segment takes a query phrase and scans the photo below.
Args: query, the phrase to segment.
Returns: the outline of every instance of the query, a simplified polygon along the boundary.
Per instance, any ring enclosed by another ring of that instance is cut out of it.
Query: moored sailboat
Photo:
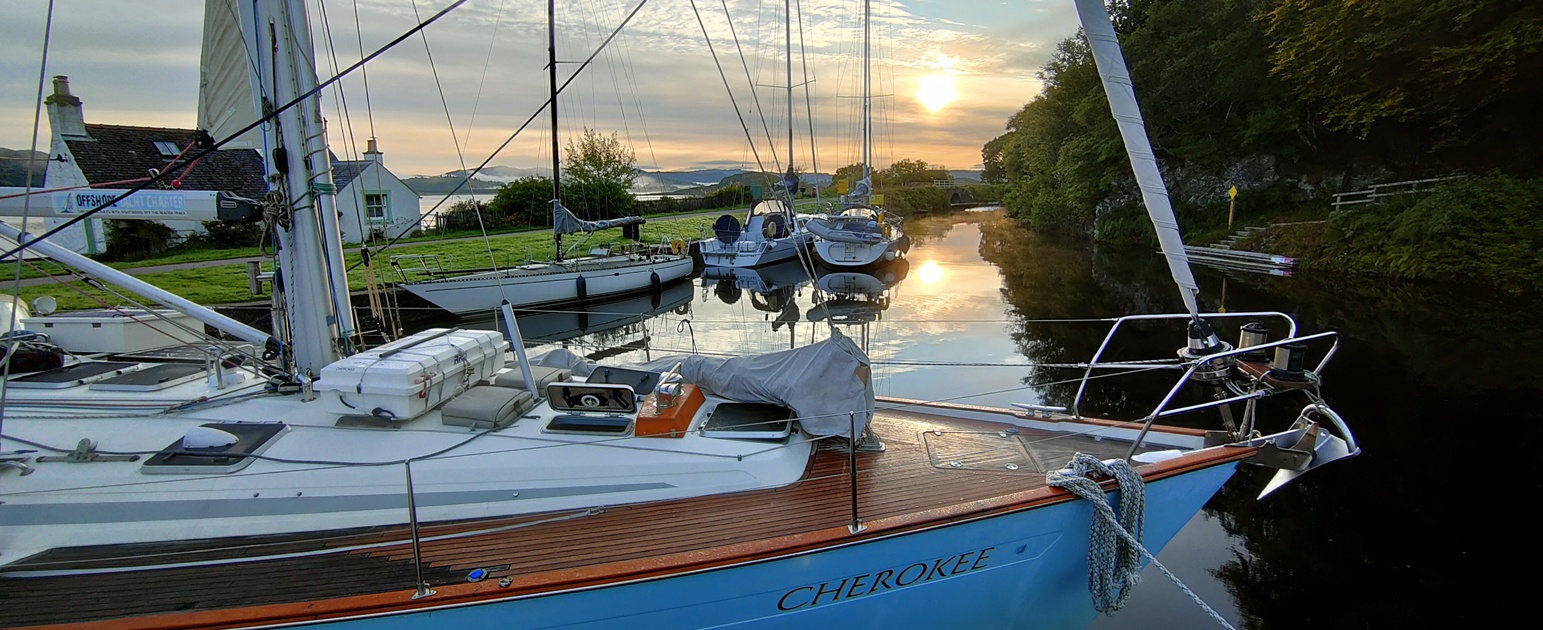
[[[1138,315],[1113,322],[1109,339],[1136,320],[1193,322],[1174,392],[1199,379],[1239,388],[1224,400],[1175,409],[1171,392],[1147,417],[1126,422],[1083,417],[1077,408],[1008,410],[873,397],[869,361],[861,349],[839,333],[821,344],[753,357],[674,357],[624,368],[592,365],[560,352],[506,366],[496,337],[437,329],[344,359],[269,371],[253,368],[245,382],[188,382],[157,393],[94,393],[86,383],[11,392],[2,439],[50,454],[20,454],[30,474],[0,468],[0,594],[0,626],[92,624],[98,627],[231,627],[326,623],[356,627],[448,625],[539,627],[853,625],[1081,627],[1104,607],[1108,593],[1088,594],[1089,547],[1107,492],[1146,500],[1143,518],[1121,521],[1146,549],[1160,549],[1244,461],[1284,468],[1285,478],[1357,451],[1344,423],[1313,394],[1334,345],[1311,370],[1296,360],[1260,361],[1255,354],[1333,343],[1334,334],[1298,335],[1288,316],[1266,313]],[[1285,323],[1286,337],[1231,350],[1208,333],[1202,322],[1266,319]],[[1237,403],[1248,404],[1243,425],[1217,435],[1161,426],[1158,419]],[[1094,503],[1057,486],[1085,471],[1078,453],[1100,460],[1130,459],[1135,477],[1092,479]],[[1278,434],[1254,417],[1256,399],[1307,393],[1308,405]],[[1098,355],[1086,369],[1125,368]]]
[[[552,143],[552,186],[551,217],[556,259],[548,261],[530,261],[504,269],[448,271],[423,266],[417,270],[429,277],[402,281],[397,286],[451,313],[491,312],[506,302],[517,308],[580,303],[591,300],[613,298],[641,292],[659,292],[665,285],[682,280],[691,273],[694,264],[688,253],[659,246],[634,248],[617,251],[608,246],[584,256],[564,258],[563,235],[590,234],[604,229],[642,225],[646,219],[635,216],[595,221],[583,221],[562,204],[558,117],[558,95],[554,5],[549,1],[548,23],[549,51],[549,101]]]
[[[787,147],[788,169],[773,187],[773,197],[752,204],[742,225],[733,215],[723,215],[713,225],[713,237],[702,239],[697,246],[705,264],[710,267],[752,268],[798,258],[815,237],[805,228],[810,216],[796,214],[794,209],[801,182],[794,166],[793,94],[792,57],[792,1],[784,0],[785,86],[788,124]]]
[[[814,249],[820,261],[827,266],[842,268],[862,268],[894,260],[909,251],[909,241],[904,233],[901,218],[873,204],[872,131],[872,102],[869,6],[865,2],[863,13],[863,33],[862,160],[862,176],[850,192],[842,197],[842,210],[807,221],[805,228],[818,237]]]

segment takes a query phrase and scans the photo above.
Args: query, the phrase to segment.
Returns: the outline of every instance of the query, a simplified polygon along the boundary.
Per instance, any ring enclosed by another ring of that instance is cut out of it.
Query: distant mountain
[[[48,154],[41,152],[31,152],[27,150],[14,150],[0,147],[0,186],[26,186],[26,175],[28,167],[27,159],[31,154],[39,159],[35,164],[31,186],[43,186],[44,175],[47,165]]]
[[[967,182],[978,183],[982,181],[982,172],[978,170],[950,170],[949,173],[957,182]]]

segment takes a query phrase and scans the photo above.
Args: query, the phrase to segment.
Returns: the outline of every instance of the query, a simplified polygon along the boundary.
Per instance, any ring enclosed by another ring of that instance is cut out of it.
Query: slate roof
[[[333,159],[332,163],[333,173],[333,181],[337,189],[341,191],[366,170],[373,162],[368,160],[356,161],[341,161]]]
[[[155,146],[154,142],[173,142],[179,149],[189,146],[196,138],[196,130],[93,124],[85,124],[90,140],[65,140],[88,182],[95,184],[147,177],[151,169],[166,170],[168,161]],[[262,197],[268,190],[262,157],[258,151],[252,149],[219,150],[200,159],[182,179],[181,189],[226,191],[254,199]],[[196,153],[196,147],[186,153],[190,156]]]

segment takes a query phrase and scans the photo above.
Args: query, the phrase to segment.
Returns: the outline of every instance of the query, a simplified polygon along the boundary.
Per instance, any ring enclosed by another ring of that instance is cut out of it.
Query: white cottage
[[[383,166],[383,156],[372,137],[362,160],[352,161],[332,160],[334,182],[338,190],[335,202],[340,218],[339,225],[343,242],[360,243],[366,240],[390,239],[418,228],[421,197]]]
[[[71,94],[67,77],[57,75],[53,81],[54,91],[45,101],[51,129],[50,155],[45,177],[45,188],[84,187],[131,188],[158,172],[180,169],[179,174],[162,183],[184,190],[223,191],[254,199],[260,198],[268,191],[263,157],[258,151],[250,149],[221,150],[205,157],[188,167],[186,157],[196,154],[197,130],[94,124],[84,122],[81,99]],[[105,231],[102,220],[88,219],[50,237],[50,241],[82,253],[94,254],[106,251]],[[197,232],[203,229],[198,221],[164,221],[167,225],[180,232]],[[50,228],[68,219],[47,219]]]
[[[154,173],[178,169],[178,175],[167,182],[182,190],[222,191],[253,199],[261,199],[269,189],[263,154],[249,143],[234,143],[187,166],[186,158],[199,152],[194,146],[199,134],[198,130],[89,124],[84,121],[81,99],[71,94],[67,77],[54,77],[54,93],[45,100],[52,136],[44,186],[51,188],[86,186],[129,189]],[[373,138],[362,160],[349,161],[332,160],[342,241],[356,244],[371,236],[393,238],[416,227],[420,197],[384,167]],[[105,251],[105,230],[101,220],[89,219],[56,234],[49,240],[82,253],[93,254]],[[202,233],[202,223],[195,221],[163,221],[180,233]],[[48,219],[50,228],[66,219]]]

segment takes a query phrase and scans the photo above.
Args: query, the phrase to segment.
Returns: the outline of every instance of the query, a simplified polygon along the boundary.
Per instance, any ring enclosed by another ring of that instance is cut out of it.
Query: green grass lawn
[[[398,279],[388,263],[391,255],[438,256],[446,268],[487,268],[494,260],[499,268],[528,261],[551,259],[555,252],[549,231],[539,231],[492,236],[486,241],[479,239],[439,242],[421,242],[410,247],[389,250],[375,262],[376,278],[387,283]],[[139,279],[198,303],[210,305],[264,300],[267,294],[253,296],[249,291],[245,264],[234,264],[140,275]],[[123,304],[125,300],[89,287],[78,281],[63,285],[53,284],[21,288],[20,296],[29,301],[41,295],[51,295],[58,301],[61,311]],[[713,216],[696,216],[676,219],[652,219],[642,227],[642,242],[652,244],[677,239],[692,241],[709,234]],[[592,247],[624,243],[620,227],[595,233],[586,240],[573,235],[565,239],[565,246],[583,241],[582,254]],[[366,270],[358,265],[361,255],[353,253],[345,255],[345,262],[352,268],[348,274],[351,291],[366,288]],[[255,250],[209,250],[232,252],[224,258],[237,258],[255,255]],[[159,259],[152,264],[212,260],[216,258],[192,258],[173,261]],[[56,264],[52,271],[63,271]]]

